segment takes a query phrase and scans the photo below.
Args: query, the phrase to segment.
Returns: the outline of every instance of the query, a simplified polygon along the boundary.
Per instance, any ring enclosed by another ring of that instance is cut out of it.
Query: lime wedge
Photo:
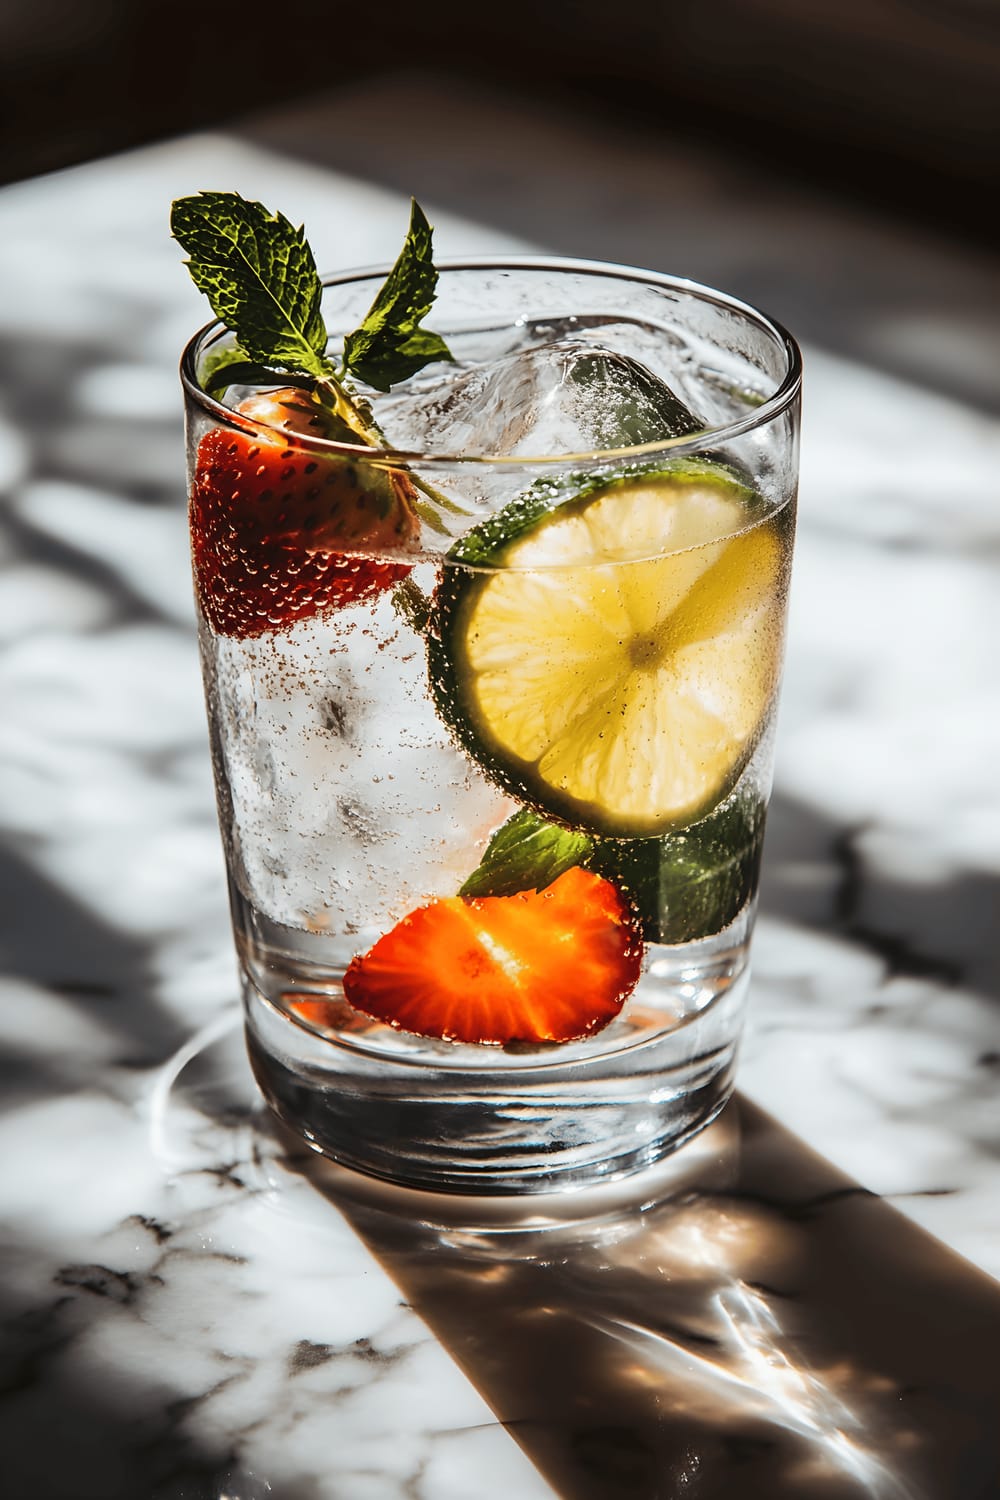
[[[457,559],[490,565],[479,570],[446,566],[431,625],[430,675],[439,710],[470,754],[509,794],[572,826],[628,838],[653,836],[699,820],[726,796],[752,753],[776,690],[780,666],[787,548],[776,516],[727,469],[704,463],[618,478],[547,511],[517,501],[456,548]]]

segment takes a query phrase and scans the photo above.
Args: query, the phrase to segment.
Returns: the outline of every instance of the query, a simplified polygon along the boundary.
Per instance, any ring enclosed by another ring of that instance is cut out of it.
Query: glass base
[[[733,929],[712,940],[715,964],[693,968],[691,948],[657,950],[652,961],[658,1005],[630,1006],[632,1017],[581,1043],[526,1049],[475,1047],[427,1041],[355,1018],[353,1026],[336,1024],[345,1003],[303,988],[268,998],[250,975],[243,982],[248,1054],[259,1086],[275,1113],[314,1149],[347,1167],[408,1187],[461,1193],[510,1194],[592,1186],[642,1171],[671,1152],[713,1120],[732,1093],[748,980],[746,941],[733,943]],[[663,996],[689,994],[698,988],[701,1006],[670,1024]]]

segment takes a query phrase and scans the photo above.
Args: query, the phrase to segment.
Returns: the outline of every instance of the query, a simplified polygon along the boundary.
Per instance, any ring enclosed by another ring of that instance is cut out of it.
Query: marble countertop
[[[995,1353],[1000,1329],[1000,1018],[998,987],[1000,524],[1000,382],[995,361],[1000,261],[838,209],[807,189],[639,135],[403,77],[221,133],[188,137],[0,191],[0,879],[3,887],[0,1433],[9,1493],[58,1500],[504,1500],[759,1496],[774,1500],[994,1500],[1000,1489]],[[532,248],[616,258],[694,276],[757,300],[801,335],[807,357],[801,515],[779,749],[740,1098],[696,1144],[615,1195],[513,1211],[391,1192],[309,1159],[264,1118],[245,1065],[195,649],[184,521],[177,352],[205,315],[166,232],[169,200],[204,187],[235,188],[304,221],[329,270],[392,257],[411,189],[433,216],[441,255]],[[353,167],[358,121],[365,121],[364,173]]]

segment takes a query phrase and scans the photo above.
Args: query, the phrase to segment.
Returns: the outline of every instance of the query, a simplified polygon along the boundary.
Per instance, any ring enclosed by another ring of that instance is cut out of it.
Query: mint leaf
[[[215,365],[202,376],[202,386],[208,394],[213,395],[224,391],[233,385],[252,386],[274,385],[279,383],[279,376],[275,371],[257,363],[247,361],[237,358]],[[280,384],[294,386],[311,391],[314,383],[307,378],[282,372],[280,376]],[[356,440],[356,435],[352,435],[352,440]]]
[[[385,391],[433,361],[453,359],[442,337],[419,326],[433,304],[438,277],[432,261],[432,229],[418,204],[413,199],[409,229],[399,257],[360,326],[344,340],[343,369],[374,388]]]
[[[690,828],[653,839],[622,840],[594,839],[592,852],[586,860],[587,866],[613,882],[629,900],[647,941],[674,945],[713,936],[734,921],[756,889],[762,851],[766,810],[758,793],[745,791]]]
[[[491,837],[479,866],[460,888],[459,895],[469,897],[510,895],[521,891],[544,889],[568,869],[583,862],[592,847],[592,841],[588,835],[571,831],[547,822],[529,809],[523,808],[509,818]]]
[[[653,839],[616,840],[575,832],[548,822],[527,807],[516,812],[491,837],[481,862],[459,890],[460,897],[507,896],[524,890],[543,890],[568,869],[579,864],[611,881],[628,901],[647,941],[668,944],[691,942],[714,935],[734,921],[756,890],[762,850],[766,809],[756,792],[736,797],[690,828]]]
[[[205,293],[217,317],[232,331],[249,360],[274,368],[320,378],[329,376],[334,368],[325,356],[327,334],[320,307],[322,290],[315,263],[301,227],[296,230],[282,214],[272,214],[260,203],[243,199],[239,194],[206,192],[174,201],[171,213],[171,233],[190,257],[187,266],[196,285]]]

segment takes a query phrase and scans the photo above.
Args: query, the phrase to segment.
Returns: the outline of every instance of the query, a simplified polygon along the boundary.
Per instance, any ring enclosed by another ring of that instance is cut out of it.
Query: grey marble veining
[[[210,1120],[171,1091],[190,1047],[164,1070],[136,1069],[136,1086],[110,1100],[105,1088],[85,1089],[21,1116],[15,1184],[7,1180],[3,1429],[6,1473],[16,1493],[105,1500],[120,1496],[211,1497],[416,1497],[493,1495],[495,1483],[532,1496],[548,1494],[469,1383],[463,1379],[339,1215],[331,1212],[306,1185],[286,1178],[279,1188],[261,1165],[247,1100],[216,1099]],[[232,1032],[233,1009],[222,1019]]]
[[[304,220],[330,268],[389,258],[406,211],[401,194],[222,135],[192,138],[7,189],[0,195],[0,876],[3,906],[0,1429],[11,1492],[64,1500],[420,1500],[724,1494],[742,1471],[744,1495],[989,1500],[999,1491],[987,1346],[1000,1292],[912,1227],[921,1225],[984,1272],[1000,1277],[1000,1017],[997,1002],[998,702],[994,644],[1000,637],[1000,428],[987,399],[973,405],[826,347],[808,344],[801,520],[776,783],[741,1089],[781,1124],[744,1109],[697,1160],[707,1177],[666,1184],[657,1208],[627,1200],[543,1241],[480,1225],[474,1234],[352,1194],[276,1142],[255,1106],[232,1030],[235,984],[194,643],[184,519],[177,352],[204,314],[165,232],[168,200],[201,187],[236,187]],[[442,254],[520,248],[519,240],[430,202]],[[725,224],[716,189],[701,168],[677,180],[692,223]],[[812,1229],[807,1206],[818,1193],[835,1195]],[[593,185],[613,203],[610,156]],[[721,240],[706,278],[728,281]],[[956,261],[970,298],[987,283]],[[811,1164],[788,1130],[834,1165]],[[753,223],[764,260],[766,213]]]
[[[691,1147],[647,1173],[611,1188],[523,1201],[454,1199],[388,1187],[324,1162],[267,1118],[247,1079],[237,1016],[188,1050],[161,1096],[160,1130],[179,1161],[214,1147],[213,1166],[302,1215],[296,1187],[303,1181],[347,1220],[559,1495],[581,1500],[731,1493],[791,1500],[816,1493],[826,1500],[928,1500],[937,1495],[991,1495],[1000,1479],[1000,1451],[991,1417],[1000,1389],[994,1354],[1000,1327],[1000,1303],[994,1282],[936,1244],[871,1192],[832,1168],[773,1120],[739,1098]]]

